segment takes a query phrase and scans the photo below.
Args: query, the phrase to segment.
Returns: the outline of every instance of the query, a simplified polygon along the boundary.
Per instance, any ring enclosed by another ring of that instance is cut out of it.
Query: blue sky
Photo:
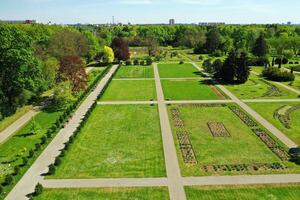
[[[112,16],[115,16],[116,21],[124,23],[130,22],[133,23],[167,23],[170,18],[174,18],[176,22],[183,23],[213,22],[240,23],[285,23],[288,21],[295,23],[300,23],[300,11],[299,13],[300,4],[300,0],[0,0],[0,19],[35,19],[40,22],[67,23],[110,23],[112,20]]]

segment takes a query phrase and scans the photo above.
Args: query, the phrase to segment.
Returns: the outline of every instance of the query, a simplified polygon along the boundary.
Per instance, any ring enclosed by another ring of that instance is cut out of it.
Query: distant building
[[[169,21],[169,25],[175,25],[175,19],[170,19]]]
[[[4,23],[15,24],[33,24],[37,23],[36,20],[0,20],[0,23]]]

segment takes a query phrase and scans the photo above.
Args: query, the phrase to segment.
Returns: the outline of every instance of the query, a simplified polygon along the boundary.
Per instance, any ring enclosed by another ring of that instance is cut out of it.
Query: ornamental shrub
[[[295,79],[295,75],[287,71],[284,71],[278,68],[274,67],[268,67],[270,68],[265,68],[262,73],[262,76],[269,80],[281,82],[294,81]]]
[[[13,178],[12,175],[8,175],[5,177],[4,184],[5,185],[9,185],[13,182]]]
[[[38,196],[38,195],[42,194],[43,190],[43,186],[39,183],[35,186],[34,195],[34,196]]]

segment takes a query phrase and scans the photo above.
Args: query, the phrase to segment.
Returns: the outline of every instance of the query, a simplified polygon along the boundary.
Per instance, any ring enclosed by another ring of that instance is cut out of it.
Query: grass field
[[[298,90],[300,90],[300,74],[295,74],[295,80],[292,82],[283,82],[284,84],[294,88]]]
[[[31,122],[30,122],[16,133],[16,134],[7,140],[7,141],[0,145],[0,182],[5,175],[13,172],[14,166],[22,164],[22,157],[28,155],[28,151],[35,148],[35,144],[40,142],[40,138],[44,135],[47,129],[51,127],[60,114],[59,112],[50,113],[44,112],[40,112],[42,113],[37,114],[34,119],[37,125],[37,130],[38,130],[36,134],[30,134]]]
[[[0,132],[2,131],[13,123],[25,114],[31,109],[32,109],[32,106],[23,106],[23,107],[18,109],[15,114],[11,115],[12,116],[7,117],[0,121]]]
[[[300,117],[300,110],[297,110],[291,113],[290,118],[291,116],[291,128],[287,128],[277,119],[273,116],[274,112],[281,107],[284,106],[300,105],[300,103],[246,103],[266,119],[274,125],[284,133],[297,144],[300,145]]]
[[[93,69],[92,69],[88,75],[88,85],[92,84],[100,73],[101,73],[107,68],[105,67],[98,67]]]
[[[181,118],[184,120],[185,126],[185,130],[189,133],[191,142],[197,158],[198,164],[193,166],[189,166],[184,163],[179,149],[178,140],[175,139],[180,164],[183,176],[197,176],[205,175],[205,172],[200,168],[206,164],[240,164],[261,163],[278,162],[280,161],[250,129],[227,107],[215,107],[211,108],[207,107],[198,108],[192,107],[186,107],[180,108],[175,105],[169,106],[169,113],[172,108],[179,108],[181,114]],[[213,137],[207,125],[208,122],[222,122],[232,137]],[[176,131],[181,130],[175,127],[173,121],[171,120],[172,129],[173,129],[174,138],[176,138]]]
[[[261,81],[261,78],[255,75],[251,74],[249,79],[245,84],[235,85],[226,85],[225,87],[235,94],[238,98],[243,99],[292,99],[299,98],[297,94],[286,89],[273,83],[270,83],[274,86],[270,86],[265,83]]]
[[[62,163],[58,168],[54,177],[57,178],[74,178],[119,177],[161,177],[165,176],[164,158],[162,148],[162,140],[160,132],[160,128],[157,107],[148,105],[114,105],[110,106],[98,106],[95,110],[80,134],[76,139],[74,143],[63,159]]]
[[[200,72],[191,64],[187,63],[185,64],[159,64],[158,66],[160,77],[161,78],[177,78],[182,77],[180,78],[191,77],[198,77],[200,76]]]
[[[201,187],[185,187],[186,192],[187,194],[188,200],[294,200],[299,199],[300,195],[300,185],[294,184],[296,185],[277,185],[243,186],[229,186],[207,187],[209,186]]]
[[[88,200],[145,200],[169,200],[168,189],[164,187],[159,188],[115,188],[93,189],[47,189],[42,193],[43,194],[33,199],[36,200]]]
[[[164,92],[165,99],[176,100],[211,100],[220,99],[212,90],[207,84],[202,81],[196,80],[163,80],[161,81]]]
[[[151,99],[156,99],[156,93],[155,84],[154,80],[121,80],[123,81],[117,80],[113,80],[102,97],[101,100],[106,101],[113,101],[136,100],[143,100],[148,101]]]
[[[122,66],[118,71],[115,76],[115,78],[152,78],[154,77],[153,68],[152,66]]]

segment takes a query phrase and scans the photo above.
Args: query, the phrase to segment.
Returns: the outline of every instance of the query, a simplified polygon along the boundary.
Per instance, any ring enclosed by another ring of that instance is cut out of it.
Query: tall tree
[[[32,39],[23,32],[12,26],[0,25],[0,94],[0,115],[5,116],[14,113],[17,107],[24,105],[32,96],[36,94],[40,86],[41,78],[41,70],[40,63],[34,58],[33,54]]]
[[[242,52],[237,60],[236,72],[235,73],[237,83],[245,83],[248,79],[250,74],[250,70],[248,64],[247,65],[248,59],[247,54],[243,52]]]
[[[59,61],[63,56],[77,55],[81,57],[87,57],[89,51],[89,47],[88,42],[85,36],[81,33],[68,30],[63,30],[58,32],[51,37],[49,42],[49,46],[48,50],[51,56],[56,57]]]
[[[108,63],[112,63],[113,62],[115,57],[114,58],[114,53],[112,49],[113,48],[107,47],[109,46],[104,46],[103,55],[103,61]]]
[[[82,60],[79,56],[66,56],[61,59],[59,73],[60,71],[60,80],[62,81],[69,80],[71,83],[73,92],[77,92],[81,90],[85,89],[87,82],[87,75],[86,75],[84,62]]]
[[[130,54],[128,44],[124,39],[125,38],[119,37],[117,37],[113,39],[112,44],[112,48],[114,52],[115,58],[116,58],[121,61],[121,60],[124,61],[128,60],[130,58]]]
[[[262,33],[256,40],[252,50],[252,52],[255,56],[262,57],[266,57],[269,51],[269,47],[266,40],[265,39]]]

